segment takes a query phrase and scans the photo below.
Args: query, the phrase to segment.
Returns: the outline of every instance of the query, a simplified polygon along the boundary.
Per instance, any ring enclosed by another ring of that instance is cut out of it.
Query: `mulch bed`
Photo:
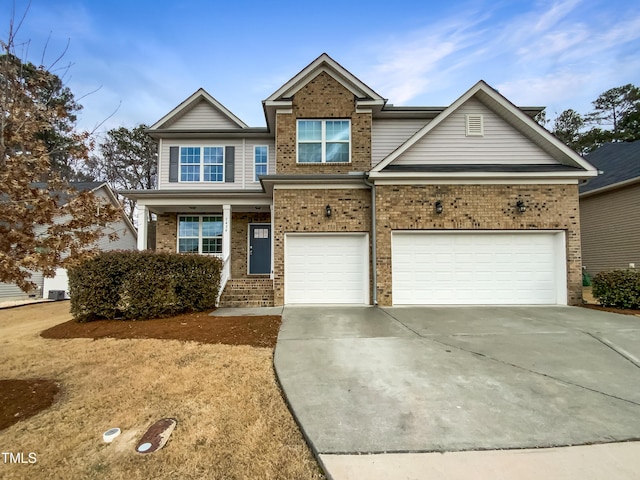
[[[614,313],[629,315],[636,315],[636,316],[640,315],[640,310],[632,309],[623,309],[611,307],[605,307],[600,305],[594,304],[582,304],[582,307],[596,310]]]
[[[40,333],[43,338],[57,339],[88,338],[98,339],[105,338],[128,339],[166,339],[214,344],[243,345],[270,348],[275,346],[281,321],[281,316],[261,316],[219,317],[211,316],[206,312],[185,313],[171,318],[136,321],[102,320],[80,323],[73,320],[57,325]]]
[[[52,405],[59,390],[59,386],[55,381],[44,379],[0,379],[0,431],[24,419],[32,416]]]

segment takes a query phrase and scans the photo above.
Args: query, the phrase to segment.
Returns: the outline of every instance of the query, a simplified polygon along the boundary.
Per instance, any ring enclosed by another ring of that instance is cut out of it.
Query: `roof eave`
[[[604,193],[622,188],[636,184],[640,184],[640,177],[637,177],[630,179],[605,186],[584,192],[580,194],[580,198],[584,198]]]
[[[468,171],[446,172],[406,172],[370,171],[369,178],[373,180],[383,180],[436,179],[440,180],[449,179],[474,179],[486,181],[492,179],[552,179],[575,180],[585,180],[597,176],[597,172],[587,171],[545,172],[477,172]]]
[[[224,138],[233,137],[256,138],[273,138],[273,135],[267,127],[255,127],[244,129],[200,129],[196,130],[192,129],[186,130],[166,129],[146,130],[150,137],[157,140],[161,139],[182,138]]]
[[[126,197],[134,200],[157,199],[164,198],[168,199],[185,198],[194,199],[205,198],[209,198],[217,196],[224,197],[254,197],[258,198],[266,196],[264,189],[257,189],[253,190],[244,189],[242,190],[237,189],[221,190],[131,190],[119,190],[118,193]]]

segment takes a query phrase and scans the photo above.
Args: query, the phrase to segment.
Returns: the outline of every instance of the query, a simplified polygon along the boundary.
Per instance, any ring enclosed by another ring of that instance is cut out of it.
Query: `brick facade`
[[[156,234],[156,252],[168,252],[175,253],[177,250],[177,215],[174,213],[169,213],[167,214],[161,214],[157,215]]]
[[[577,185],[418,185],[388,186],[377,186],[377,223],[376,227],[377,249],[377,300],[382,307],[392,305],[391,230],[564,230],[566,235],[567,280],[568,304],[574,305],[582,302],[580,234]],[[327,74],[321,73],[295,95],[293,115],[277,114],[278,131],[276,139],[278,173],[344,173],[348,171],[367,171],[370,167],[370,114],[355,114],[354,96]],[[367,188],[327,188],[323,189],[274,189],[274,271],[274,305],[284,304],[284,238],[286,233],[301,232],[370,232],[371,211],[370,192]],[[348,165],[297,165],[295,155],[296,118],[327,118],[352,118],[352,163]],[[247,232],[249,223],[270,223],[270,213],[250,213],[232,212],[231,230],[231,278],[247,278]],[[176,251],[177,235],[176,214],[158,215],[157,251]],[[520,198],[528,207],[525,213],[516,212],[515,205]],[[442,214],[435,214],[434,203],[440,199],[445,207]],[[325,216],[325,206],[330,204],[333,212],[331,219]]]
[[[576,305],[582,302],[582,283],[578,193],[577,185],[412,185],[408,186],[378,186],[376,190],[377,284],[378,304],[389,307],[392,303],[391,231],[399,229],[448,230],[565,230],[566,236],[567,279],[568,304]],[[517,200],[523,200],[528,208],[524,213],[517,212],[515,206]],[[434,204],[438,200],[442,201],[444,209],[440,215],[435,212]]]
[[[236,213],[232,212],[231,221],[231,274],[232,278],[244,278],[248,277],[247,251],[248,241],[248,227],[250,223],[270,223],[271,219],[270,212],[242,213],[243,212]]]
[[[293,99],[292,114],[277,113],[276,118],[276,174],[311,174],[326,173],[330,174],[345,173],[352,171],[368,171],[371,167],[371,113],[356,113],[355,96],[328,74],[322,72],[296,93]],[[296,138],[297,119],[316,119],[351,119],[351,164],[298,164],[296,156]]]
[[[286,233],[303,232],[370,232],[371,218],[371,193],[369,189],[346,188],[344,189],[290,190],[278,189],[274,191],[274,226],[273,230],[274,240],[274,305],[284,305],[284,237]],[[325,214],[326,205],[331,205],[332,216],[328,219]]]

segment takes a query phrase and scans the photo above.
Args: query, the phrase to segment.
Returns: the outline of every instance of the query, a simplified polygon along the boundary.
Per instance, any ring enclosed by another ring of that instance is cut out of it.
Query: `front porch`
[[[273,306],[273,249],[272,222],[273,212],[271,198],[261,192],[226,193],[223,199],[220,193],[204,192],[175,192],[167,197],[167,192],[153,191],[151,195],[141,195],[138,199],[138,249],[143,250],[147,248],[147,219],[150,213],[157,215],[155,251],[164,252],[194,253],[218,256],[224,262],[221,278],[221,295],[219,301],[220,307],[244,307]]]

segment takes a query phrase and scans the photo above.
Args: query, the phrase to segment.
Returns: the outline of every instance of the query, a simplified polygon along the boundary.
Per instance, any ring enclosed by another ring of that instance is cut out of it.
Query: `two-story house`
[[[151,127],[148,133],[159,142],[159,189],[126,193],[139,202],[139,248],[144,248],[146,210],[157,214],[157,250],[219,255],[224,260],[229,303],[251,302],[251,291],[260,291],[257,304],[575,304],[581,301],[581,268],[578,185],[598,172],[532,119],[542,108],[517,107],[481,80],[448,107],[395,107],[324,53],[263,101],[267,127],[250,128],[205,91],[200,89]]]

